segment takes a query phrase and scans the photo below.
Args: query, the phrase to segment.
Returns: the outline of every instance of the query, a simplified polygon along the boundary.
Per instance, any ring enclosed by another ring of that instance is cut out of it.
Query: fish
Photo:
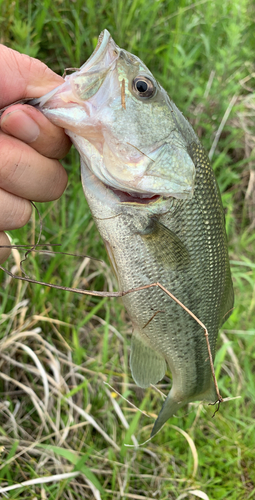
[[[64,128],[80,155],[82,184],[85,196],[107,252],[121,292],[158,282],[169,291],[207,327],[211,352],[214,360],[219,328],[231,314],[234,298],[228,253],[224,214],[219,189],[207,155],[192,127],[142,61],[136,56],[118,47],[108,31],[104,30],[100,35],[94,52],[81,68],[66,77],[64,83],[44,96],[26,102],[37,107],[54,124]],[[130,365],[132,376],[138,386],[145,388],[160,381],[168,368],[172,375],[172,387],[153,426],[151,436],[155,435],[180,408],[192,401],[215,401],[217,397],[212,376],[206,341],[202,328],[183,308],[172,300],[159,288],[147,288],[123,296],[123,302],[132,323]]]

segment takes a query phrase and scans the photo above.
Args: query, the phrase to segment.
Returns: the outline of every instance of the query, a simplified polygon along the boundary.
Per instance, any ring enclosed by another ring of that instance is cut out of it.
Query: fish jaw
[[[61,108],[61,104],[65,105],[65,107],[74,103],[81,104],[92,95],[96,93],[106,74],[111,68],[111,66],[118,56],[118,50],[120,50],[113,40],[108,30],[103,30],[99,36],[97,45],[94,51],[87,61],[83,64],[79,70],[65,77],[65,82],[40,98],[31,99],[30,104],[36,106],[43,111],[47,109],[56,109]]]
[[[81,156],[81,177],[84,194],[89,204],[92,214],[97,218],[102,221],[113,218],[118,214],[134,214],[140,218],[158,216],[170,210],[173,204],[173,212],[175,209],[174,199],[164,198],[159,196],[144,198],[134,197],[126,193],[110,187],[105,184],[88,166],[87,162]],[[99,231],[101,232],[101,225],[97,223],[98,227],[100,225]],[[75,147],[79,150],[77,145],[75,142]],[[72,140],[77,140],[73,136]]]

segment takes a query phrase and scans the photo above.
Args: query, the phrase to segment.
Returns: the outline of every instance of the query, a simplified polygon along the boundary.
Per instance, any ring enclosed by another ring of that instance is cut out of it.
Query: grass
[[[63,73],[65,67],[79,67],[91,53],[101,30],[106,27],[119,45],[141,57],[191,122],[211,157],[223,199],[236,301],[233,313],[220,333],[215,364],[220,390],[224,397],[242,396],[223,405],[212,420],[212,407],[193,404],[181,410],[152,441],[138,448],[124,446],[146,442],[162,403],[162,395],[153,387],[145,391],[134,385],[128,366],[131,326],[119,300],[86,297],[13,280],[2,273],[0,335],[0,488],[14,487],[1,494],[8,499],[102,499],[173,500],[185,498],[247,500],[255,497],[254,451],[255,447],[254,401],[255,287],[255,200],[254,153],[255,149],[254,52],[254,4],[246,0],[216,2],[182,0],[178,2],[131,0],[89,1],[46,0],[30,2],[1,0],[0,41],[11,47],[41,59],[57,72]],[[116,286],[102,243],[88,209],[80,184],[78,155],[73,149],[64,162],[70,176],[66,194],[57,202],[38,206],[44,223],[42,243],[61,243],[61,251],[83,255],[79,257],[48,254],[31,254],[25,264],[26,273],[35,278],[57,284],[97,290],[114,290]],[[35,213],[29,226],[12,232],[13,243],[24,244],[33,242],[38,234],[38,222]],[[15,249],[8,263],[9,268],[17,273],[21,252]],[[169,389],[169,377],[156,386],[167,395]],[[222,131],[218,141],[213,142],[221,125]],[[87,255],[101,260],[87,259]]]

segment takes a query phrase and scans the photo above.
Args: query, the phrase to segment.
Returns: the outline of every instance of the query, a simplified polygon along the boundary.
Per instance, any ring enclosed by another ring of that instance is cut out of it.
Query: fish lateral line
[[[104,292],[84,290],[75,288],[60,286],[62,285],[56,285],[49,283],[35,280],[26,276],[19,276],[14,274],[10,271],[0,265],[0,269],[12,278],[22,281],[25,281],[56,289],[80,294],[85,295],[97,296],[102,297],[122,297],[128,294],[147,289],[154,287],[158,287],[165,293],[181,307],[201,326],[205,333],[204,333],[206,340],[210,363],[211,371],[217,396],[219,398],[213,403],[209,403],[210,405],[214,405],[218,403],[218,406],[212,417],[212,419],[219,410],[220,404],[225,401],[220,394],[216,377],[213,363],[213,359],[210,346],[209,337],[208,331],[205,325],[197,318],[193,312],[188,309],[185,305],[163,286],[161,283],[157,282],[150,284],[144,285],[124,291],[116,292]],[[151,321],[155,315],[154,316],[148,321]]]

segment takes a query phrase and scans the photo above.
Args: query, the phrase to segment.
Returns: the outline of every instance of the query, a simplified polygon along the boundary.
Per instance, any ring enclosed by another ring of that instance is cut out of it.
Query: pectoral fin
[[[163,262],[166,266],[170,266],[173,269],[180,268],[188,265],[190,261],[190,257],[187,249],[178,236],[172,231],[161,223],[156,219],[152,218],[149,225],[147,227],[140,235],[147,244],[150,252],[153,253],[154,259],[159,262]]]
[[[163,357],[153,350],[146,342],[138,332],[134,331],[132,338],[131,348],[130,365],[133,378],[138,386],[145,388],[151,384],[155,384],[164,377],[166,370],[166,363]]]

